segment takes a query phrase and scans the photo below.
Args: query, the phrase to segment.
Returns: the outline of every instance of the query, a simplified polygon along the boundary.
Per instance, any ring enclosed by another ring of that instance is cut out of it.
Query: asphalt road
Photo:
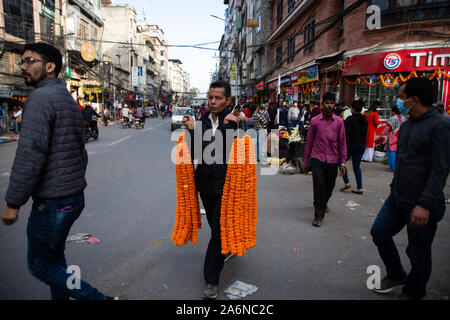
[[[175,219],[176,195],[174,166],[169,157],[175,142],[171,140],[169,119],[149,119],[144,130],[122,129],[118,126],[100,127],[100,139],[87,144],[89,159],[87,174],[86,207],[69,234],[88,233],[101,240],[98,244],[68,243],[66,247],[67,264],[80,266],[82,278],[108,295],[126,294],[129,299],[171,299],[192,300],[200,299],[204,288],[203,261],[210,233],[205,216],[199,235],[199,244],[175,247],[170,239]],[[370,228],[383,202],[387,197],[392,174],[385,171],[386,166],[376,163],[362,163],[364,191],[363,196],[338,191],[344,182],[338,178],[334,194],[329,204],[331,211],[326,217],[321,228],[311,226],[313,215],[311,175],[286,175],[258,176],[258,213],[257,246],[241,257],[235,257],[226,263],[221,278],[219,299],[228,299],[223,291],[236,280],[257,286],[259,290],[243,299],[277,300],[312,299],[363,299],[368,300],[395,299],[401,289],[387,295],[378,295],[367,288],[367,266],[380,265],[383,277],[385,272],[377,250],[370,237]],[[31,276],[26,266],[26,226],[31,204],[30,200],[21,210],[19,221],[11,227],[0,225],[0,299],[50,299],[49,288]],[[433,247],[433,272],[429,282],[427,299],[448,299],[450,295],[450,219],[448,213],[439,224]],[[17,142],[0,145],[0,205],[2,210]],[[395,238],[406,271],[411,267],[405,252],[407,242],[406,229]],[[353,210],[346,206],[349,200],[357,203]],[[352,172],[349,180],[355,184]],[[446,195],[450,194],[448,185]]]

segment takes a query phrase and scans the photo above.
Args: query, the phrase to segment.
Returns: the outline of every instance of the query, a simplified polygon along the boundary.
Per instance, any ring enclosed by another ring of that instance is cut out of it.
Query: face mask
[[[405,116],[409,113],[410,109],[404,107],[404,100],[403,100],[399,98],[397,98],[396,105],[400,113]]]

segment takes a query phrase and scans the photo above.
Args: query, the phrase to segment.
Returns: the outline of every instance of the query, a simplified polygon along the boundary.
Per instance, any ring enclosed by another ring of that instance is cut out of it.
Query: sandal
[[[363,191],[361,190],[352,190],[352,193],[363,195]]]
[[[320,227],[321,225],[321,221],[314,221],[313,220],[312,225],[316,227]]]
[[[352,185],[346,185],[340,189],[340,191],[344,191],[352,187],[350,186]]]

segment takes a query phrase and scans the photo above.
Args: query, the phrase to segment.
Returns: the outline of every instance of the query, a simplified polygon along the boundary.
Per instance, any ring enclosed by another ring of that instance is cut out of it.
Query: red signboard
[[[437,69],[438,67],[442,70],[450,70],[450,47],[444,48],[431,48],[411,50],[405,50],[382,52],[373,53],[354,56],[346,60],[343,70],[343,76],[370,74],[378,74],[391,72],[424,71]]]

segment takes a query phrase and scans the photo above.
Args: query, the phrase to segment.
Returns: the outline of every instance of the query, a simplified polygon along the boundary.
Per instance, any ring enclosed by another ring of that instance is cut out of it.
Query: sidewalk
[[[16,141],[18,141],[19,137],[20,136],[15,134],[9,133],[4,133],[0,135],[0,144]]]

